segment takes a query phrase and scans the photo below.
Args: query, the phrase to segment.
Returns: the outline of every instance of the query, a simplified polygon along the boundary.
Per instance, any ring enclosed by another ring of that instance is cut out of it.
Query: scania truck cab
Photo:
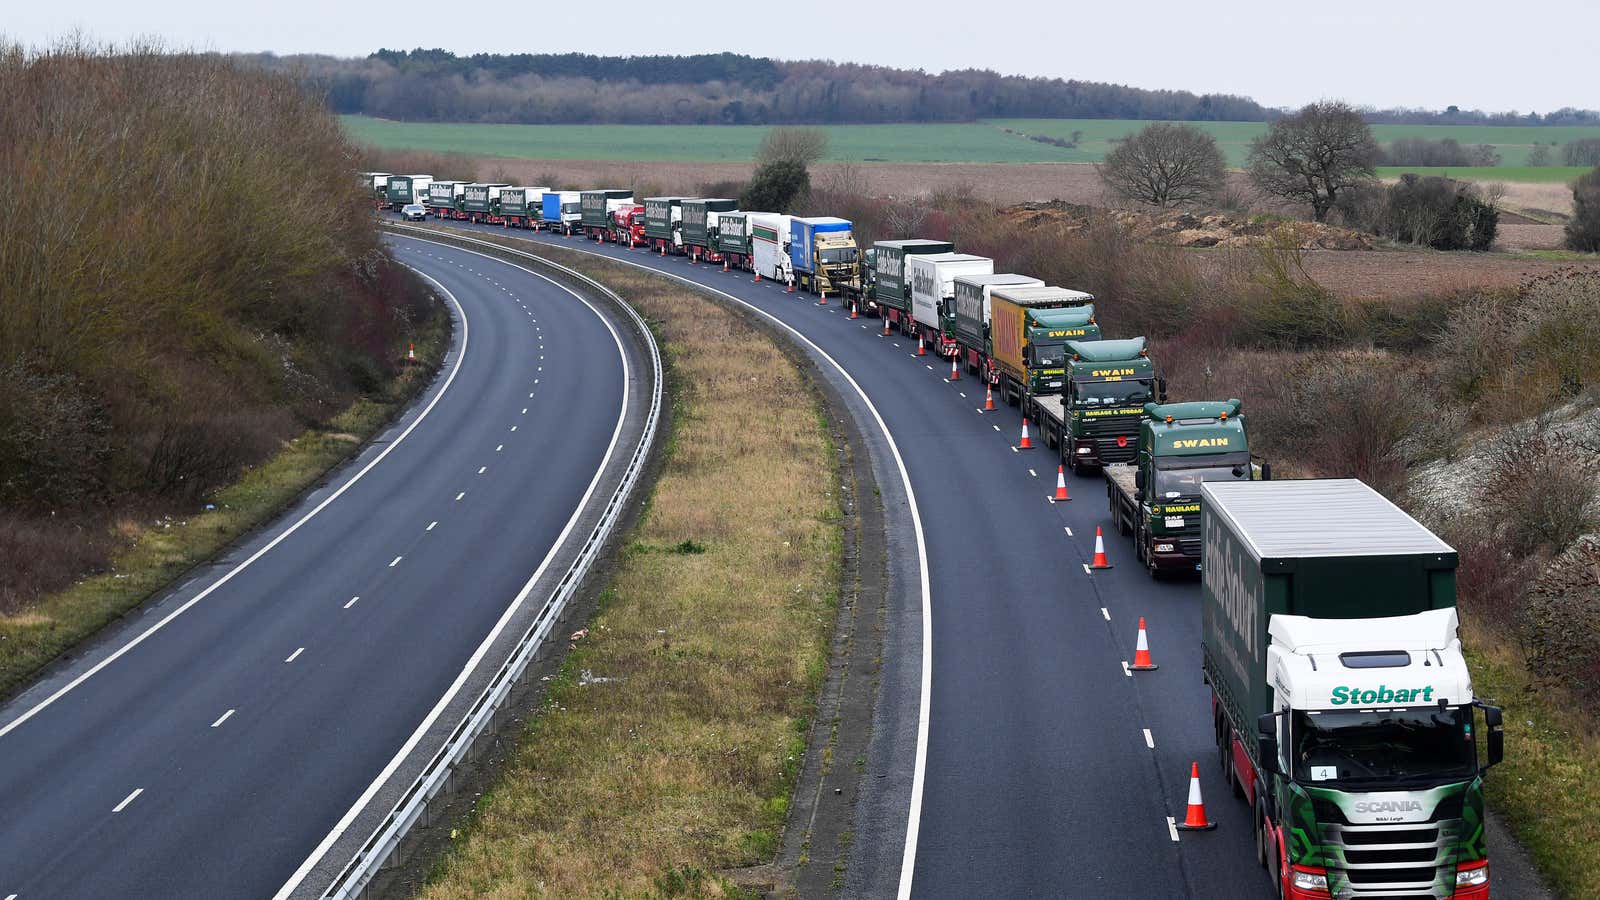
[[[1258,855],[1282,896],[1290,898],[1488,898],[1489,880],[1482,787],[1484,772],[1503,757],[1502,711],[1475,696],[1457,632],[1454,550],[1373,489],[1354,479],[1205,482],[1202,487],[1203,574],[1202,611],[1203,656],[1224,776],[1252,808]]]
[[[1145,416],[1145,404],[1159,398],[1153,364],[1147,357],[1145,337],[1121,340],[1069,341],[1065,348],[1066,385],[1063,400],[1069,433],[1062,443],[1063,459],[1073,471],[1132,461],[1137,456],[1139,427]]]

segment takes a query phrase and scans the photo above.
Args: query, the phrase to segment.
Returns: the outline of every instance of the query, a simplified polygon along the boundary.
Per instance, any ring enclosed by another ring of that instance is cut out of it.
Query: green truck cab
[[[1503,758],[1502,711],[1476,697],[1459,638],[1456,605],[1457,552],[1377,492],[1353,478],[1207,482],[1201,486],[1203,553],[1201,613],[1203,664],[1224,778],[1251,808],[1257,846],[1280,893],[1287,898],[1489,898],[1489,875],[1483,801],[1484,772]]]
[[[1104,466],[1110,512],[1120,534],[1134,536],[1136,557],[1153,574],[1163,571],[1197,571],[1201,566],[1200,485],[1207,481],[1250,480],[1254,474],[1240,399],[1144,405],[1144,419],[1139,427],[1137,458],[1131,463]],[[1270,467],[1262,467],[1262,478],[1270,478]]]
[[[989,293],[990,317],[984,375],[1006,401],[1028,407],[1032,397],[1059,394],[1065,389],[1066,348],[1069,341],[1098,341],[1101,331],[1095,319],[1092,295],[1055,286],[993,285]],[[957,320],[970,316],[973,310],[957,303]],[[971,332],[974,323],[957,321],[957,328]]]
[[[1140,426],[1146,415],[1145,404],[1156,398],[1159,388],[1152,363],[1147,354],[1145,337],[1120,340],[1070,341],[1065,345],[1065,384],[1063,398],[1066,431],[1061,446],[1064,463],[1074,471],[1133,461],[1137,452]]]

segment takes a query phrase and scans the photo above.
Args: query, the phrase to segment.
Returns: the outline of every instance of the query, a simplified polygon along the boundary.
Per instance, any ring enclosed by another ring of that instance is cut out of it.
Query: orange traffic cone
[[[960,375],[958,361],[956,357],[952,356],[951,361],[951,371],[949,380],[953,382],[960,379]]]
[[[785,292],[790,294],[794,293],[794,282],[792,277],[788,279],[786,286]]]
[[[761,274],[759,269],[756,268],[753,281],[758,284],[761,280]]]
[[[414,343],[410,343],[408,347],[408,351],[407,360],[415,362]]]
[[[858,304],[852,300],[849,318],[853,320],[858,318],[858,310],[857,308]]]
[[[819,291],[819,305],[827,305],[826,289],[824,288]]]
[[[1067,488],[1064,476],[1064,465],[1058,465],[1058,479],[1054,499],[1057,501],[1065,501],[1070,499]]]
[[[891,321],[886,313],[883,320],[884,324],[883,333],[882,331],[883,336],[890,336],[891,332]]]
[[[1186,815],[1184,821],[1176,826],[1181,830],[1191,831],[1210,830],[1216,828],[1216,823],[1208,821],[1202,800],[1197,761],[1192,763]]]
[[[1130,669],[1138,671],[1149,671],[1154,670],[1158,667],[1153,663],[1149,649],[1144,617],[1141,616],[1140,621],[1134,661]]]
[[[1109,563],[1105,552],[1101,528],[1097,525],[1096,532],[1094,556],[1090,568],[1095,569],[1108,569],[1113,567]],[[1141,635],[1143,634],[1143,622],[1141,618]],[[1141,645],[1144,643],[1141,636]]]
[[[722,271],[725,273],[729,272],[729,262],[725,257],[724,262],[724,266]]]
[[[1029,433],[1027,420],[1025,416],[1022,421],[1022,426],[1021,439],[1017,449],[1031,449],[1032,445]]]
[[[985,411],[993,411],[995,408],[992,392],[992,385],[986,385],[986,394],[984,408]]]
[[[926,354],[923,337],[919,333],[918,345],[916,353],[917,356],[925,356]]]

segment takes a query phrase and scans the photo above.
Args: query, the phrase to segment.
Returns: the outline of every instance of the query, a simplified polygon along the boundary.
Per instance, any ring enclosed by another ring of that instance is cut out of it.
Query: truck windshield
[[[1416,779],[1437,782],[1470,777],[1477,771],[1471,707],[1424,707],[1384,710],[1295,711],[1292,765],[1296,779],[1308,783]]]
[[[1060,367],[1065,365],[1065,345],[1060,343],[1037,343],[1031,345],[1033,353],[1033,364],[1040,367]]]
[[[1250,480],[1251,476],[1251,465],[1247,454],[1238,454],[1236,458],[1217,457],[1193,458],[1175,457],[1168,463],[1182,468],[1163,468],[1159,461],[1155,473],[1154,496],[1160,498],[1193,497],[1199,495],[1201,483],[1208,481]]]
[[[832,264],[849,263],[855,261],[858,249],[852,248],[821,249],[820,254],[821,262]]]
[[[1134,404],[1142,404],[1151,400],[1151,382],[1147,380],[1131,380],[1129,381],[1082,381],[1073,383],[1073,398],[1076,405],[1092,407]]]

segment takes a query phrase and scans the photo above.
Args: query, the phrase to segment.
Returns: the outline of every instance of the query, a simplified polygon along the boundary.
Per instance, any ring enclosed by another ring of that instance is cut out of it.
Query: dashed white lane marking
[[[994,430],[998,432],[1000,429],[998,425],[997,424],[992,426]]]
[[[484,466],[479,469],[477,474],[481,475],[485,473],[487,468],[488,467]]]
[[[345,609],[351,608],[354,604],[358,602],[360,598],[359,595],[355,595],[342,607]]]
[[[118,804],[113,808],[113,813],[120,813],[139,796],[143,792],[143,788],[138,788],[134,790]]]
[[[230,708],[209,726],[212,728],[216,728],[220,726],[235,713],[235,709]]]
[[[302,654],[305,648],[301,647],[297,649],[284,660],[285,663],[291,663]]]
[[[1089,564],[1082,564],[1084,570],[1086,574],[1092,574]]]
[[[965,399],[966,395],[964,392],[959,392],[961,397]]]
[[[1111,619],[1107,608],[1101,606],[1101,611],[1105,620],[1109,622]]]
[[[521,413],[519,414],[525,415],[527,414],[528,408],[522,408]],[[530,393],[530,397],[532,396]]]
[[[425,530],[429,532],[435,529],[438,523],[437,521],[432,521]]]
[[[392,568],[398,565],[398,564],[403,558],[403,556],[396,556],[391,562],[388,567]]]
[[[518,430],[518,426],[514,425],[510,427],[510,431],[512,432],[516,432]]]
[[[495,452],[501,452],[503,449],[504,444],[500,444],[495,448]]]
[[[1064,529],[1068,537],[1072,537],[1073,535],[1072,528],[1064,526]]]
[[[464,496],[464,492],[461,492],[456,495],[455,500],[460,501]]]
[[[14,893],[7,896],[4,900],[17,900],[19,894]]]
[[[1170,816],[1166,818],[1170,837],[1173,842],[1180,842],[1179,834],[1175,824],[1175,818]]]
[[[1030,468],[1029,471],[1030,475],[1034,477],[1038,477],[1037,473],[1034,469]]]
[[[1149,728],[1144,728],[1143,733],[1148,749],[1154,749],[1155,745],[1152,733]]]
[[[932,371],[932,366],[930,365],[925,364],[925,368],[929,370],[930,371]]]
[[[1012,452],[1016,453],[1020,452],[1018,448],[1014,446],[1011,447]]]

